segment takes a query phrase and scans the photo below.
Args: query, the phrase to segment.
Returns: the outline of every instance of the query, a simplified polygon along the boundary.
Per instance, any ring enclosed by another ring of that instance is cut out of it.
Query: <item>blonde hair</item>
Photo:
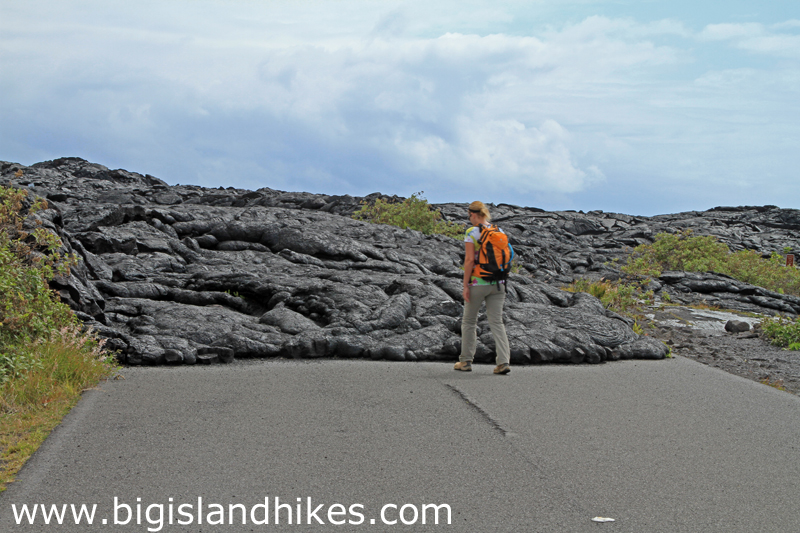
[[[469,206],[469,210],[478,214],[484,218],[487,222],[491,220],[491,216],[489,210],[483,202],[479,201],[473,201]]]

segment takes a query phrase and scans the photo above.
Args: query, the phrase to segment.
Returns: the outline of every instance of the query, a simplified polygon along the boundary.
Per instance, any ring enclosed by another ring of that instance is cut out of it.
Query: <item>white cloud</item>
[[[539,191],[570,193],[585,189],[587,185],[587,173],[576,167],[569,148],[570,137],[568,132],[554,120],[547,120],[539,128],[528,127],[516,120],[494,120],[483,122],[465,120],[460,123],[459,154],[468,168],[474,166],[480,169],[479,173],[510,189],[523,193]]]
[[[122,162],[99,161],[153,174],[168,168],[167,180],[215,185],[231,176],[250,187],[289,186],[338,193],[382,192],[405,194],[428,187],[424,181],[479,189],[490,181],[514,197],[539,194],[570,195],[618,187],[620,176],[645,176],[654,181],[676,180],[685,184],[743,173],[756,165],[778,165],[760,156],[787,138],[797,140],[796,68],[737,64],[744,51],[798,58],[798,20],[767,26],[760,24],[713,24],[694,35],[677,18],[643,23],[633,19],[587,16],[578,22],[520,35],[501,30],[515,19],[511,7],[477,3],[337,2],[268,2],[155,2],[134,8],[84,1],[75,10],[52,4],[58,16],[41,18],[49,3],[31,0],[31,7],[7,9],[0,49],[0,83],[0,121],[32,140],[30,152],[43,153],[38,139],[52,138],[51,156],[86,155],[84,147],[102,146],[102,154]],[[712,48],[726,52],[724,68],[705,57]],[[23,146],[18,137],[0,133],[0,146]]]
[[[794,19],[772,25],[772,28],[780,30],[781,29],[787,29],[800,28],[800,20]]]
[[[263,52],[258,83],[248,89],[264,109],[277,116],[290,117],[336,139],[347,137],[370,146],[393,161],[397,168],[435,173],[443,179],[479,183],[488,176],[518,192],[543,191],[573,192],[582,190],[604,177],[596,164],[591,171],[581,165],[571,152],[573,140],[564,126],[542,109],[534,109],[536,101],[552,100],[554,91],[584,91],[583,87],[612,81],[631,69],[675,61],[670,50],[638,42],[612,41],[595,30],[590,44],[580,48],[562,34],[545,41],[534,37],[446,34],[434,39],[387,40],[376,38],[324,47],[307,47]]]
[[[673,35],[683,37],[689,37],[691,33],[682,22],[670,19],[665,19],[644,23],[639,22],[631,18],[612,18],[596,15],[588,17],[576,24],[569,25],[559,30],[551,30],[555,34],[562,34],[570,38],[585,41],[589,40],[610,38],[621,39],[639,39],[667,35]]]
[[[766,30],[762,24],[754,23],[735,24],[731,23],[725,23],[721,24],[711,24],[706,26],[700,33],[698,37],[704,40],[724,40],[756,37],[764,34]]]
[[[768,28],[762,24],[755,23],[739,24],[715,24],[706,26],[697,37],[702,40],[717,40],[732,41],[737,48],[754,52],[796,58],[800,57],[800,35],[794,33],[780,32],[780,30],[791,30],[800,27],[800,20],[791,20],[786,22],[773,25]]]
[[[766,35],[758,37],[744,40],[737,45],[742,49],[785,57],[800,58],[800,35]]]
[[[585,189],[588,185],[601,181],[604,177],[598,168],[594,167],[586,171],[579,169],[570,152],[570,136],[566,129],[553,120],[547,120],[538,127],[528,127],[516,120],[484,120],[460,116],[456,121],[456,135],[451,143],[432,135],[417,139],[396,138],[394,143],[406,162],[418,171],[432,172],[440,176],[447,176],[449,181],[462,186],[477,189],[484,187],[501,187],[521,193],[542,192],[571,193]]]

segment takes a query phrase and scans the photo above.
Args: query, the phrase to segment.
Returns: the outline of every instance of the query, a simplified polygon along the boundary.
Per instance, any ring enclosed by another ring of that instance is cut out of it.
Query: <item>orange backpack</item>
[[[508,278],[514,253],[507,236],[495,225],[480,226],[480,237],[478,241],[478,260],[471,274],[486,281],[495,282],[504,281]]]

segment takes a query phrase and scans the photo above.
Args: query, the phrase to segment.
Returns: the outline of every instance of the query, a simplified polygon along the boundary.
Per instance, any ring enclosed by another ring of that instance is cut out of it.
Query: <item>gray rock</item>
[[[279,306],[267,312],[260,317],[259,322],[275,326],[279,328],[282,332],[289,334],[296,334],[319,329],[319,326],[309,319],[298,313],[282,306]]]
[[[350,216],[365,199],[402,200],[377,194],[362,198],[276,191],[170,186],[152,176],[112,169],[76,158],[65,158],[29,166],[0,162],[0,179],[52,200],[51,208],[36,215],[43,228],[60,236],[66,252],[75,252],[81,260],[70,276],[54,279],[52,288],[116,349],[125,364],[207,364],[247,357],[339,357],[418,361],[455,359],[460,351],[461,288],[463,244],[456,239],[352,220]],[[504,204],[492,207],[496,222],[509,234],[522,270],[509,279],[505,321],[514,364],[557,362],[594,363],[631,358],[662,358],[668,353],[665,344],[633,333],[631,321],[607,311],[595,297],[560,290],[578,275],[620,277],[613,260],[625,258],[630,246],[651,242],[659,232],[691,228],[698,234],[714,235],[734,249],[758,247],[766,252],[795,246],[794,232],[800,229],[800,212],[770,207],[727,208],[642,218],[593,210],[589,213],[553,212]],[[798,314],[800,298],[775,293],[713,273],[665,272],[647,288],[689,300],[700,298],[747,310]],[[476,361],[493,361],[495,347],[484,315],[480,315]],[[461,221],[467,206],[462,204],[439,204],[444,219]]]
[[[743,321],[733,320],[728,320],[724,326],[725,330],[731,333],[740,333],[749,331],[751,328],[749,323]]]
[[[631,343],[625,344],[620,346],[615,350],[621,359],[664,359],[669,352],[669,347],[659,340],[644,336]]]

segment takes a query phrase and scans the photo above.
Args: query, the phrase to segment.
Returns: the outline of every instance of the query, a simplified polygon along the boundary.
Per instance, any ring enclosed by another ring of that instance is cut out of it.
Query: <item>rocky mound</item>
[[[55,279],[52,285],[83,320],[95,327],[128,364],[165,364],[229,362],[235,357],[332,357],[413,360],[456,359],[460,349],[462,243],[449,238],[350,219],[363,198],[280,192],[266,188],[254,191],[167,184],[153,176],[114,170],[73,157],[26,166],[0,162],[2,183],[25,188],[49,200],[50,209],[37,215],[40,222],[63,239],[65,252],[75,252],[83,259],[69,277]],[[647,218],[605,213],[545,212],[534,208],[500,205],[493,207],[494,218],[510,236],[524,268],[511,278],[506,307],[506,322],[514,364],[550,362],[594,363],[622,358],[662,358],[668,351],[662,342],[633,333],[630,321],[609,311],[590,295],[569,293],[557,288],[578,275],[619,275],[609,263],[661,231],[691,227],[698,234],[714,234],[734,249],[780,250],[794,244],[800,213],[771,207],[723,209]],[[676,293],[729,300],[747,306],[798,313],[800,300],[718,277],[668,273],[657,283],[656,291],[668,286]],[[494,360],[494,346],[484,315],[479,319],[478,361]],[[464,220],[465,205],[439,204],[446,218]]]

